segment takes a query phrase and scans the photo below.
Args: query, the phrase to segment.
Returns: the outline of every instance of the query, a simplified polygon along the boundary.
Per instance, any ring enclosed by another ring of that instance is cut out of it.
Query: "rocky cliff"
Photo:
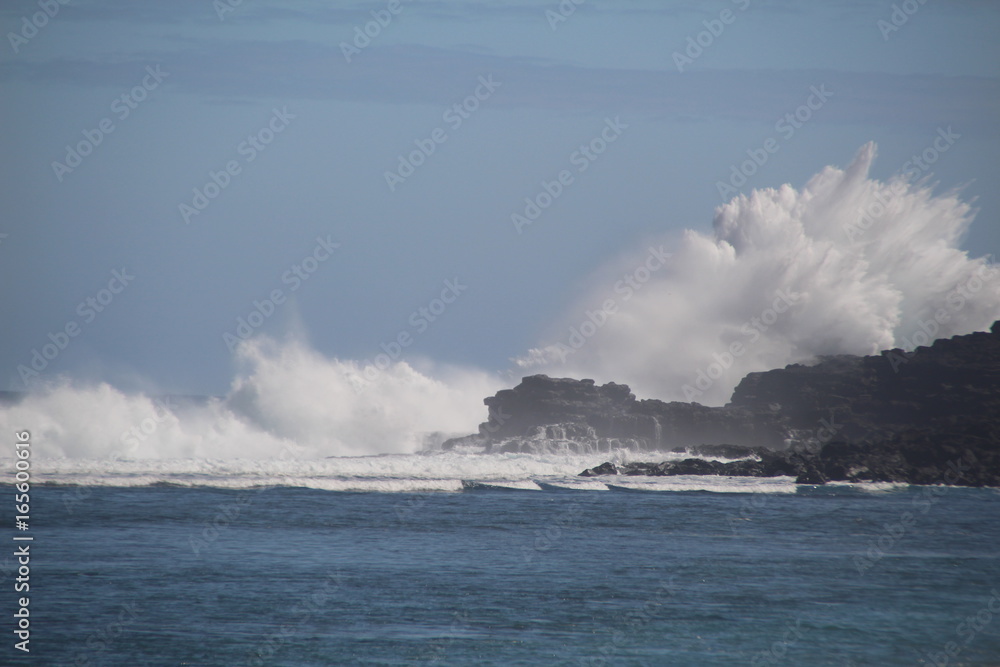
[[[637,451],[651,451],[705,444],[739,443],[750,446],[782,448],[788,432],[779,413],[772,411],[757,411],[734,407],[716,408],[690,403],[637,400],[626,385],[611,383],[598,386],[591,380],[558,379],[536,374],[525,378],[513,389],[501,391],[483,401],[488,407],[489,420],[480,425],[478,435],[447,441],[443,447],[448,448],[463,444],[484,445],[488,452],[536,452],[557,450],[580,452],[610,451],[621,448]]]
[[[792,365],[783,369],[748,374],[735,389],[729,404],[753,412],[777,409],[791,430],[806,433],[825,428],[839,439],[849,440],[880,441],[910,429],[939,429],[991,422],[995,425],[1000,417],[1000,321],[988,331],[940,340],[909,353],[896,349],[865,357],[840,356],[824,359],[812,366]]]
[[[683,474],[794,475],[806,483],[840,479],[1000,485],[1000,321],[987,331],[938,341],[909,353],[898,349],[867,357],[840,356],[821,359],[813,365],[791,365],[786,368],[747,375],[736,388],[729,404],[721,408],[692,403],[637,400],[626,385],[611,383],[599,386],[591,380],[555,379],[539,375],[524,378],[518,386],[485,399],[490,415],[477,434],[445,442],[445,448],[474,443],[490,451],[611,451],[620,447],[637,451],[685,451],[746,460],[709,463],[698,459],[660,464],[633,464],[631,469],[605,464],[592,474]],[[947,470],[961,471],[960,481],[945,479]]]

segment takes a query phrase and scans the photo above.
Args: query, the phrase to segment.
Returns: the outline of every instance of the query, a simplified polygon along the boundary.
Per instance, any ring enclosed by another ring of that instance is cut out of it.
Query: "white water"
[[[484,372],[448,368],[436,369],[434,378],[400,361],[382,371],[350,361],[325,358],[300,341],[276,342],[261,336],[246,342],[237,350],[244,370],[236,376],[227,396],[200,404],[155,400],[143,394],[128,394],[106,384],[80,386],[65,379],[34,391],[17,405],[0,406],[0,431],[30,430],[34,455],[39,458],[208,459],[246,458],[251,459],[287,458],[312,459],[335,456],[415,452],[447,436],[474,433],[487,414],[482,399],[501,388],[501,382]]]
[[[787,185],[742,196],[717,209],[713,237],[689,230],[664,266],[627,299],[617,294],[619,311],[563,361],[553,345],[534,349],[518,361],[526,372],[625,382],[639,395],[722,404],[746,372],[770,369],[832,353],[865,354],[987,328],[1000,314],[1000,271],[957,248],[974,212],[955,192],[934,195],[930,186],[898,175],[885,184],[868,177],[876,147],[864,145],[848,169],[826,168],[799,191]],[[506,385],[484,370],[439,366],[418,370],[403,361],[380,369],[350,360],[325,358],[300,340],[275,341],[259,336],[238,346],[240,368],[226,396],[199,404],[161,403],[142,393],[126,393],[107,384],[81,385],[64,378],[37,389],[16,405],[0,405],[0,432],[32,431],[33,466],[54,481],[148,483],[159,481],[182,484],[213,478],[213,484],[272,484],[284,479],[333,489],[374,479],[388,491],[412,485],[451,491],[463,479],[526,479],[572,475],[607,459],[606,455],[577,459],[458,456],[365,458],[372,454],[413,454],[452,435],[472,434],[487,416],[482,400]],[[580,324],[581,314],[606,300],[608,289],[594,291],[567,315],[566,324]],[[779,289],[795,302],[762,329],[751,323],[772,308]],[[619,270],[631,273],[647,254],[646,243],[631,261],[613,263],[600,272],[614,285]],[[921,324],[940,312],[948,317],[931,336],[921,333]],[[741,354],[729,354],[733,343],[744,345]],[[12,448],[5,448],[4,460],[12,465]]]
[[[462,481],[474,481],[510,489],[540,490],[539,482],[576,490],[607,490],[606,478],[580,478],[581,471],[609,460],[624,462],[636,455],[624,453],[573,456],[439,452],[434,454],[365,456],[310,460],[288,459],[146,459],[126,460],[57,458],[33,460],[32,477],[35,483],[54,483],[67,485],[136,487],[158,484],[236,489],[283,486],[339,491],[376,492],[457,492],[463,489]],[[693,476],[655,478],[635,477],[609,478],[621,486],[651,490],[697,490],[723,492],[795,492],[793,478],[766,479]],[[640,457],[646,460],[676,460],[689,457],[685,454],[652,454]],[[13,466],[8,463],[6,472],[12,474]]]
[[[627,383],[639,396],[719,405],[727,402],[735,386],[748,372],[768,370],[830,354],[872,354],[896,347],[910,349],[943,337],[986,330],[1000,315],[1000,270],[991,267],[987,258],[972,258],[958,247],[976,212],[953,191],[935,195],[932,184],[898,175],[884,183],[868,177],[877,147],[867,143],[845,170],[827,166],[799,191],[790,185],[756,190],[717,208],[712,236],[688,230],[677,248],[668,240],[653,241],[605,268],[597,285],[561,318],[550,340],[517,360],[523,371]],[[619,308],[601,327],[586,324],[585,312],[598,310],[609,297]],[[672,256],[663,267],[646,274],[647,247],[661,244]],[[648,279],[634,290],[618,280],[627,275]],[[795,305],[778,304],[785,312],[772,310],[781,292]],[[938,312],[948,319],[941,324],[932,321]],[[571,337],[572,328],[592,335]]]

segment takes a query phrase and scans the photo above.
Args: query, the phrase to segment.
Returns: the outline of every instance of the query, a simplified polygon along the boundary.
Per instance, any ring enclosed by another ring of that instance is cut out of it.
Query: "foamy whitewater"
[[[989,258],[972,258],[958,247],[976,212],[953,191],[935,196],[928,178],[915,182],[902,173],[884,183],[868,177],[877,149],[872,142],[862,147],[846,169],[826,167],[799,191],[789,185],[751,191],[716,209],[713,236],[686,230],[678,248],[664,245],[673,257],[636,289],[615,282],[625,275],[641,276],[647,247],[669,242],[655,240],[600,272],[603,280],[568,311],[546,345],[533,349],[517,361],[524,371],[626,383],[641,397],[719,405],[727,402],[735,385],[749,372],[768,370],[830,354],[871,354],[896,347],[908,349],[942,338],[987,329],[1000,315],[1000,273],[989,268]],[[584,332],[587,310],[594,311],[609,297],[621,308],[576,349],[571,343],[572,328]],[[920,326],[941,310],[949,318],[934,331]],[[726,357],[732,343],[742,344],[742,354]]]
[[[179,459],[127,460],[56,459],[36,465],[34,476],[37,482],[84,486],[138,487],[167,484],[182,487],[205,487],[235,489],[271,487],[293,487],[334,491],[400,493],[459,492],[468,489],[505,489],[531,491],[554,490],[608,491],[610,486],[598,480],[578,477],[578,472],[612,458],[622,462],[623,455],[566,456],[515,454],[491,455],[449,452],[423,455],[388,455],[361,457],[339,457],[322,460]],[[628,477],[614,483],[615,487],[638,490],[785,493],[795,493],[794,478],[761,479],[744,477],[679,476],[667,478]],[[652,454],[662,460],[688,458],[688,454]]]
[[[598,284],[553,326],[554,338],[516,361],[525,374],[536,373],[628,383],[639,396],[723,404],[743,375],[836,353],[867,354],[988,328],[1000,315],[1000,283],[986,258],[972,258],[958,246],[975,213],[954,191],[934,195],[931,184],[897,175],[884,184],[868,177],[876,146],[868,143],[845,170],[827,166],[799,191],[788,185],[754,191],[717,208],[712,236],[688,230],[676,249],[661,239],[642,244],[631,257],[608,263],[589,284]],[[430,366],[419,369],[403,361],[381,369],[320,355],[300,338],[278,341],[259,336],[244,342],[237,351],[239,370],[226,396],[202,401],[180,401],[121,391],[107,384],[85,385],[55,377],[14,405],[0,406],[0,429],[32,431],[34,473],[40,481],[79,484],[248,486],[277,484],[343,490],[461,490],[463,479],[539,489],[537,482],[607,488],[575,477],[579,472],[614,456],[498,455],[434,451],[446,437],[474,432],[486,415],[482,400],[511,382],[481,369]],[[626,297],[614,285],[642,264],[650,246],[664,246],[671,257]],[[565,343],[586,316],[611,297],[619,307],[577,347]],[[715,479],[714,486],[762,488],[759,481]],[[652,482],[670,488],[709,482],[677,478]],[[931,333],[925,323],[942,311],[948,318]],[[741,342],[741,354],[728,352]]]

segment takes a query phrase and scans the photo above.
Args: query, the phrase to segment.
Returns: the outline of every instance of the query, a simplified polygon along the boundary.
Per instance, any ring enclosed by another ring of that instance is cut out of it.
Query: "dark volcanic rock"
[[[769,476],[794,475],[800,484],[820,484],[830,481],[865,481],[1000,487],[1000,321],[988,332],[943,339],[909,353],[894,349],[873,357],[830,357],[813,366],[792,365],[780,370],[749,374],[738,386],[728,407],[753,412],[778,409],[790,434],[818,432],[825,435],[802,440],[788,452],[756,451],[760,459],[727,462],[681,461],[656,464],[634,463],[615,470],[619,474],[665,475],[700,474]],[[698,453],[713,455],[713,447],[699,447]],[[740,450],[717,449],[721,452],[736,453]]]
[[[901,432],[882,442],[868,443],[832,442],[825,446],[815,458],[815,465],[829,480],[903,482],[914,484],[943,484],[971,486],[1000,486],[1000,429],[993,427],[992,432],[984,432],[979,424],[969,424],[947,429],[918,428]],[[998,419],[995,412],[991,419]]]
[[[950,424],[979,422],[992,416],[995,424],[1000,411],[1000,322],[996,322],[990,333],[982,332],[938,340],[928,347],[920,347],[909,353],[896,349],[865,357],[840,356],[827,358],[812,366],[790,365],[783,369],[748,374],[735,389],[729,406],[760,412],[775,407],[786,419],[792,430],[816,431],[822,425],[831,424],[837,439],[877,442],[907,429],[923,427],[942,428]]]
[[[806,472],[809,467],[799,454],[764,452],[760,457],[733,461],[713,461],[694,458],[656,463],[635,462],[618,466],[612,474],[662,476],[689,475],[713,475],[767,477],[784,476],[797,476]],[[596,476],[607,464],[603,464],[584,472],[591,472],[590,476]]]
[[[483,447],[486,443],[486,439],[477,434],[473,434],[467,436],[452,438],[445,440],[441,445],[442,451],[446,451],[451,450],[457,447]]]
[[[579,475],[586,477],[604,475],[614,475],[619,474],[617,466],[611,462],[607,462],[590,469],[585,470]]]
[[[694,403],[637,400],[626,385],[611,383],[599,386],[589,379],[579,380],[537,375],[523,378],[520,385],[483,400],[489,410],[489,421],[480,425],[479,432],[489,451],[533,452],[557,449],[585,452],[611,451],[618,448],[640,451],[665,450],[708,445],[732,447],[731,443],[742,443],[737,456],[746,456],[746,446],[782,448],[788,433],[781,416],[769,410],[761,412],[735,407],[709,407]]]
[[[674,451],[680,453],[686,452],[703,456],[732,459],[745,458],[758,455],[762,452],[761,448],[727,444],[713,445],[699,445],[691,447],[675,449]]]
[[[841,356],[823,358],[813,365],[790,365],[783,369],[748,374],[736,388],[729,405],[713,408],[694,403],[637,400],[626,385],[610,383],[598,387],[593,380],[554,379],[541,375],[525,377],[520,384],[486,399],[490,420],[480,425],[479,434],[445,442],[443,448],[475,443],[489,452],[608,452],[621,448],[639,451],[672,451],[730,461],[707,461],[695,458],[659,463],[604,464],[583,472],[587,475],[620,474],[667,475],[700,474],[755,476],[795,476],[800,483],[819,484],[829,481],[894,481],[922,484],[1000,485],[1000,325],[997,321],[990,331],[939,340],[908,353],[898,349],[867,357]]]

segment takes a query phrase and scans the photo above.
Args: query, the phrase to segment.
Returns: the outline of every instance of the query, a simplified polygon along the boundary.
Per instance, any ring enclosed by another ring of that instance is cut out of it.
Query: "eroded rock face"
[[[736,460],[708,462],[696,459],[619,467],[609,463],[590,470],[585,474],[712,474],[764,476],[793,475],[803,483],[822,483],[827,480],[1000,485],[1000,325],[997,321],[990,331],[940,340],[909,353],[897,349],[866,357],[842,356],[826,358],[813,365],[790,365],[783,369],[748,374],[737,387],[728,405],[713,408],[694,403],[637,400],[626,385],[611,383],[599,386],[591,380],[557,379],[539,375],[524,378],[518,386],[485,399],[490,419],[480,426],[478,435],[446,442],[445,449],[471,440],[491,451],[542,452],[609,452],[619,448],[637,451],[675,451]]]
[[[655,463],[639,462],[618,465],[610,462],[583,471],[580,476],[623,475],[663,476],[684,475],[715,475],[765,477],[792,476],[801,484],[823,484],[830,481],[867,482],[901,482],[913,484],[941,484],[971,486],[1000,486],[1000,440],[981,437],[972,432],[950,432],[946,435],[923,429],[905,431],[887,442],[873,443],[831,442],[816,453],[797,451],[774,452],[763,449],[756,458],[731,461],[708,461],[701,459],[688,459]]]
[[[795,477],[812,476],[818,473],[809,455],[798,451],[777,451],[761,449],[754,451],[750,457],[733,460],[709,460],[692,458],[654,463],[638,462],[621,464],[605,463],[582,472],[580,476],[619,475],[671,476],[678,475],[712,475],[766,477],[788,476]]]
[[[705,444],[722,445],[737,443],[748,446],[782,448],[789,434],[781,416],[772,410],[754,411],[736,407],[708,407],[696,403],[666,402],[655,400],[637,401],[628,386],[614,383],[597,386],[593,380],[577,380],[536,375],[524,378],[514,389],[501,391],[484,401],[489,410],[489,420],[479,426],[479,436],[488,451],[542,452],[547,451],[605,452],[620,449],[639,451],[667,450]],[[444,444],[446,448],[459,444],[457,439]]]
[[[640,463],[591,469],[581,474],[671,475],[702,474],[766,476],[791,475],[803,484],[821,484],[827,481],[865,481],[1000,487],[1000,321],[987,333],[976,333],[939,341],[908,354],[896,349],[867,357],[835,357],[811,366],[793,365],[780,370],[749,374],[738,386],[728,407],[740,407],[751,412],[776,408],[792,434],[807,432],[814,421],[824,424],[825,437],[801,440],[796,447],[784,452],[758,450],[759,461],[703,462],[694,459],[656,464]]]
[[[955,424],[989,421],[996,424],[1000,406],[1000,322],[996,322],[990,333],[982,332],[940,340],[909,353],[896,349],[865,357],[840,356],[824,359],[812,366],[790,365],[783,369],[748,374],[735,389],[730,404],[753,412],[775,407],[785,418],[790,429],[801,431],[834,431],[827,439],[871,442],[889,440],[896,434],[915,428],[946,429]]]

